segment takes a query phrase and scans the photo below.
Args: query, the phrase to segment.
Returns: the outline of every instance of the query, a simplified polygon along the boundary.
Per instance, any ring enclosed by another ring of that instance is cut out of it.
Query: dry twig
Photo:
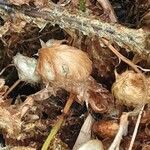
[[[117,22],[117,18],[114,11],[113,7],[112,7],[110,2],[108,1],[110,0],[97,0],[97,2],[99,2],[103,8],[104,10],[105,12],[106,10],[106,14],[108,11],[109,15],[109,16],[112,22]]]
[[[128,28],[118,24],[103,22],[103,21],[99,19],[95,19],[95,17],[85,13],[84,16],[80,14],[74,14],[69,11],[65,8],[59,7],[56,5],[50,4],[50,7],[46,8],[45,9],[41,11],[33,10],[31,8],[27,9],[22,9],[20,6],[19,8],[13,7],[13,10],[17,15],[20,14],[20,17],[28,22],[38,22],[36,21],[43,23],[44,21],[49,22],[54,25],[57,24],[62,28],[66,28],[79,30],[80,31],[86,35],[91,36],[96,35],[100,38],[102,37],[107,39],[110,41],[115,42],[120,46],[124,47],[143,56],[143,55],[146,56],[149,52],[149,48],[146,48],[146,43],[148,39],[149,35],[150,34],[145,32],[141,29],[136,30]]]
[[[137,134],[138,129],[142,115],[144,108],[145,105],[143,105],[139,113],[136,124],[132,137],[129,148],[128,150],[132,150],[133,145]]]

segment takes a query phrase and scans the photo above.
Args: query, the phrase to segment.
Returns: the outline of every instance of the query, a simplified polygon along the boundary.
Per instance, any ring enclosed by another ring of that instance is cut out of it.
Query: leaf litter
[[[100,39],[96,36],[88,36],[74,29],[65,28],[50,24],[49,22],[41,18],[36,18],[31,22],[30,17],[24,19],[19,13],[14,13],[12,9],[9,13],[8,8],[4,15],[4,9],[0,11],[2,23],[0,33],[1,40],[0,45],[1,50],[0,55],[1,70],[4,69],[1,75],[0,84],[0,124],[2,139],[5,141],[1,143],[3,149],[44,149],[42,150],[51,149],[91,149],[90,146],[94,149],[108,149],[112,150],[117,148],[122,149],[148,149],[149,145],[149,87],[149,73],[142,72],[137,65],[147,66],[149,61],[143,61],[140,55],[138,65],[131,62],[133,58],[136,54],[128,51],[127,47],[119,47],[115,41],[107,41],[107,39]],[[46,0],[36,1],[28,0],[10,1],[2,1],[1,5],[10,7],[14,5],[24,8],[45,9],[50,4],[68,9],[75,14],[81,13],[85,16],[87,12],[92,14],[107,22],[118,22],[123,24],[128,27],[137,28],[142,27],[145,32],[149,32],[149,10],[149,1],[135,1],[131,4],[129,1],[119,2],[114,0],[105,2],[88,0],[84,5],[81,0],[77,1],[59,2],[50,3]],[[131,10],[125,12],[125,8],[132,4]],[[146,48],[149,49],[149,39],[146,40]],[[40,40],[45,41],[45,47],[41,46]],[[86,12],[81,12],[82,6],[86,8]],[[137,114],[141,119],[136,123]],[[121,54],[114,53],[113,48]],[[140,112],[142,104],[144,109]],[[122,64],[126,62],[129,66]],[[131,137],[134,130],[134,137]],[[122,56],[125,52],[127,56]],[[11,62],[15,65],[10,66]],[[116,77],[115,71],[118,72]],[[118,19],[114,19],[116,15]]]

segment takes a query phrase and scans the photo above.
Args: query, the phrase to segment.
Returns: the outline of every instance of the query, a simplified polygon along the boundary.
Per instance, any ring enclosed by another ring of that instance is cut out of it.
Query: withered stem
[[[66,104],[63,110],[63,112],[66,116],[67,115],[74,100],[75,96],[75,94],[71,93],[70,94],[69,99],[68,99]]]
[[[4,95],[4,98],[6,98],[10,92],[14,90],[15,88],[21,81],[19,78],[9,89]]]
[[[105,22],[101,20],[95,16],[84,13],[84,15],[76,12],[72,12],[66,8],[65,7],[61,7],[57,5],[50,3],[48,7],[44,9],[39,11],[29,8],[30,9],[19,7],[19,8],[15,6],[11,6],[16,14],[22,19],[27,21],[28,22],[37,22],[43,23],[44,21],[53,25],[58,24],[61,28],[66,29],[75,29],[82,32],[84,34],[89,36],[93,36],[95,35],[99,37],[100,38],[105,38],[112,42],[116,42],[119,46],[127,48],[129,50],[139,54],[140,56],[145,57],[150,52],[150,48],[147,48],[146,44],[149,38],[150,33],[145,31],[142,29],[131,29],[116,23],[111,23]]]
[[[123,113],[121,117],[120,118],[120,123],[119,128],[114,140],[113,141],[111,145],[108,150],[114,150],[119,149],[122,137],[124,137],[122,136],[127,134],[128,123],[129,123],[128,119],[129,113]]]
[[[118,52],[109,42],[109,41],[103,38],[101,39],[102,41],[114,54],[124,62],[128,64],[128,65],[134,69],[134,71],[138,72],[136,73],[141,73],[141,72],[135,64],[131,61]]]
[[[142,115],[145,105],[143,105],[139,113],[136,124],[134,130],[130,144],[128,150],[132,150],[133,145],[138,131],[139,126],[141,119]]]
[[[70,12],[67,9],[63,8],[50,6],[52,7],[49,8],[45,11],[38,12],[32,11],[24,11],[24,14],[30,16],[30,19],[34,19],[31,17],[38,17],[44,19],[49,22],[53,24],[57,24],[62,28],[71,29],[75,29],[82,32],[84,34],[89,36],[93,36],[95,35],[99,37],[100,38],[104,37],[105,38],[112,42],[116,42],[119,46],[123,47],[128,48],[128,50],[138,53],[140,55],[146,55],[150,52],[146,49],[145,50],[146,44],[146,40],[149,34],[145,32],[141,29],[135,30],[136,29],[131,29],[116,23],[108,23],[103,21],[99,19],[94,19],[94,16],[89,15],[81,15],[78,13],[74,14]]]

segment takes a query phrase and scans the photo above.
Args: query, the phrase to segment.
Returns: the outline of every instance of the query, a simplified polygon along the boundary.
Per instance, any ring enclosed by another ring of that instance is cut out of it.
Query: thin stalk
[[[4,98],[6,98],[10,92],[14,90],[15,88],[21,81],[19,78],[9,89],[4,95]]]
[[[67,115],[74,100],[75,96],[73,93],[70,93],[69,99],[68,99],[66,104],[63,110],[63,114],[61,115],[56,123],[52,129],[50,133],[44,143],[42,147],[42,150],[48,150],[48,148],[50,144],[61,127],[64,122],[65,122],[65,118]]]
[[[42,147],[42,150],[47,150],[51,142],[59,130],[64,121],[64,115],[60,116],[60,117],[57,123],[55,124],[47,138]]]

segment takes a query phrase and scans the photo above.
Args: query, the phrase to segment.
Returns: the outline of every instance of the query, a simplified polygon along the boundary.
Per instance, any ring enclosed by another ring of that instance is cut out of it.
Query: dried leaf
[[[93,63],[94,70],[97,70],[94,73],[97,71],[97,74],[94,76],[98,76],[97,75],[101,77],[103,77],[107,79],[108,78],[112,75],[114,68],[118,62],[118,59],[113,55],[111,51],[107,49],[102,47],[100,44],[98,37],[94,37],[91,39],[92,38],[87,38],[86,40],[87,50],[86,50],[90,57]]]
[[[14,32],[20,33],[25,26],[26,24],[26,22],[18,18],[15,18],[15,21],[11,23],[10,24],[10,28],[9,29]]]
[[[110,92],[100,84],[99,84],[95,81],[91,79],[90,81],[89,88],[88,87],[87,92],[89,97],[88,98],[88,102],[89,104],[95,112],[100,113],[105,113],[103,112],[107,113],[105,112],[111,113],[112,109],[113,111],[114,105],[114,99]]]
[[[119,128],[119,124],[118,124],[117,120],[108,120],[104,121],[106,120],[100,120],[102,121],[98,121],[94,123],[92,129],[94,133],[100,137],[105,138],[110,138],[114,137],[117,133]]]
[[[15,139],[19,138],[19,136],[21,129],[21,125],[22,123],[20,113],[19,115],[18,110],[12,107],[6,106],[2,106],[4,105],[2,101],[1,103],[0,110],[0,127],[4,132],[5,130],[5,132],[7,136]]]

